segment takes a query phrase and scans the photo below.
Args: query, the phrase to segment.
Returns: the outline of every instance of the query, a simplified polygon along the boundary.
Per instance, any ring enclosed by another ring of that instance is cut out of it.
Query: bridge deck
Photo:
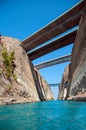
[[[50,60],[46,62],[45,62],[35,65],[36,68],[39,69],[45,68],[50,66],[62,63],[66,62],[71,61],[71,55],[67,55],[59,58],[56,58],[52,60]]]
[[[53,83],[51,84],[47,84],[51,87],[59,87],[60,85],[60,83]]]
[[[72,32],[71,32],[68,34],[54,41],[47,45],[45,45],[45,46],[38,49],[30,53],[28,53],[29,58],[32,60],[33,60],[48,53],[54,51],[58,49],[66,46],[74,42],[77,30],[76,30]]]
[[[26,51],[30,51],[31,50],[39,45],[40,45],[52,38],[62,33],[75,26],[79,24],[79,22],[82,12],[83,6],[84,4],[82,0],[81,2],[74,7],[70,10],[55,20],[47,25],[43,28],[34,34],[23,41],[22,40],[22,44],[23,44]]]

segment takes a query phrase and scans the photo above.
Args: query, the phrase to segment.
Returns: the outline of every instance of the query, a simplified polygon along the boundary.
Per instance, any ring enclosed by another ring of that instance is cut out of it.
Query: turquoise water
[[[51,101],[49,102],[40,102],[36,103],[22,104],[12,105],[4,106],[0,106],[0,130],[86,130],[86,104],[85,102],[81,102],[65,101]]]

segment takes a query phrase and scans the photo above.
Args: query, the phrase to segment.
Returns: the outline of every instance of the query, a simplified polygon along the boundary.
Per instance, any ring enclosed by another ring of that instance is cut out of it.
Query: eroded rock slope
[[[35,75],[40,75],[36,69],[36,73],[35,74],[35,70],[31,62],[26,53],[21,45],[21,43],[16,39],[15,39],[8,37],[1,37],[0,40],[0,104],[7,104],[16,103],[33,102],[38,101],[49,100],[53,98],[53,96],[50,89],[46,82],[42,81],[45,80],[40,76],[39,76],[41,80],[38,80],[37,79],[38,76]],[[39,89],[40,91],[37,90]],[[41,81],[41,84],[40,82]]]
[[[74,42],[74,46],[72,52],[72,59],[69,69],[66,74],[65,76],[65,73],[64,74],[62,84],[61,83],[60,90],[61,90],[59,94],[59,99],[64,99],[65,83],[65,79],[66,75],[67,75],[68,79],[67,80],[68,84],[66,86],[67,90],[66,88],[65,99],[72,100],[79,100],[86,101],[86,5],[85,3],[84,11],[83,9],[83,14],[80,21],[79,29],[78,29],[76,37]],[[86,3],[86,1],[84,2]]]

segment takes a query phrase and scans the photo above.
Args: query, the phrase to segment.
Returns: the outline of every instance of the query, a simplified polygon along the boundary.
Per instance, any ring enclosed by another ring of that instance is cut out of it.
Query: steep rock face
[[[47,83],[45,79],[43,78],[42,77],[39,73],[36,68],[34,69],[35,73],[35,79],[37,88],[38,96],[39,94],[39,99],[43,101],[44,100],[50,100],[54,99],[53,94],[51,92],[50,88]]]
[[[70,65],[66,67],[64,71],[63,78],[62,76],[62,81],[59,88],[59,93],[58,98],[59,100],[63,100],[66,99],[67,95],[67,93],[68,89],[67,91],[69,84],[69,67]]]
[[[67,74],[68,80],[67,78],[68,84],[66,85],[67,89],[67,93],[66,97],[67,96],[66,98],[69,100],[84,100],[85,102],[86,98],[86,3],[83,11],[83,14],[80,21],[80,25],[78,30],[77,33],[74,43],[74,46],[72,52],[72,60],[69,68],[69,72],[67,71],[66,71],[67,73],[66,76],[64,72],[61,88],[61,90],[59,94],[60,96],[61,94],[61,99],[64,99],[65,83],[65,79]]]
[[[20,103],[25,102],[29,102],[40,101],[39,94],[37,91],[36,81],[34,75],[34,69],[32,64],[26,53],[21,45],[21,43],[16,39],[15,39],[8,37],[1,37],[0,46],[0,104]],[[13,67],[13,69],[10,75],[12,76],[9,76],[8,70],[9,70],[7,66],[4,64],[6,64],[3,58],[2,52],[3,54],[6,50],[7,48],[7,55],[13,54],[12,53],[12,52],[14,53],[14,57],[15,57],[14,61],[11,62],[12,66],[10,67],[10,71]],[[50,92],[45,94],[50,94],[52,95],[50,91],[48,91]],[[47,85],[45,83],[43,87]],[[46,97],[45,100],[47,100]]]
[[[71,80],[70,85],[69,96],[74,96],[78,95],[79,98],[80,96],[80,94],[86,97],[85,92],[86,94],[86,5],[85,3],[84,11],[80,22],[80,26],[78,31],[77,34],[76,38],[74,44],[75,42],[74,47],[72,53],[72,59],[70,73],[70,82]],[[82,99],[82,96],[81,97]]]

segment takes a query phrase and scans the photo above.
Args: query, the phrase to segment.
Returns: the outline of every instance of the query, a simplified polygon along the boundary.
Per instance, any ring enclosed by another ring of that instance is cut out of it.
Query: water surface
[[[65,101],[50,101],[48,102],[40,102],[36,103],[20,104],[14,105],[0,106],[0,130],[86,130],[86,103],[84,102]]]

